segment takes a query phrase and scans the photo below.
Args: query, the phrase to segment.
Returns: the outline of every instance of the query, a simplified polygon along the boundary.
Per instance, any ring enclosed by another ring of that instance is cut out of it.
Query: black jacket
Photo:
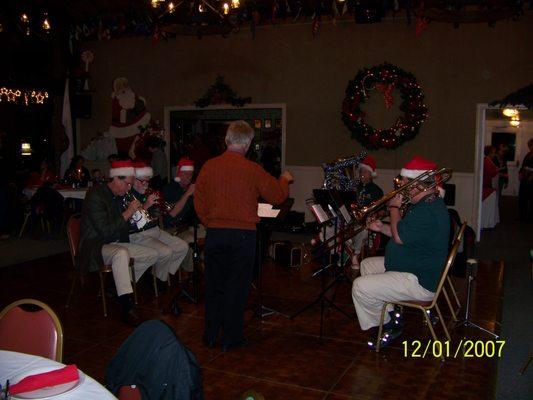
[[[128,224],[124,219],[121,213],[120,202],[120,198],[114,196],[106,183],[105,185],[93,187],[87,194],[83,204],[78,258],[76,265],[78,270],[85,272],[97,271],[100,267],[102,263],[102,258],[101,249],[104,244],[115,242],[129,242]]]
[[[106,369],[105,384],[108,390],[117,395],[122,386],[135,385],[141,392],[143,400],[203,400],[203,389],[199,366],[193,353],[182,344],[168,325],[159,320],[152,320],[142,323],[122,345]]]

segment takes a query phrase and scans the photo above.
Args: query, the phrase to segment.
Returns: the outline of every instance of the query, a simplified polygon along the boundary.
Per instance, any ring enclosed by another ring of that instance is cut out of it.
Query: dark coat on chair
[[[87,194],[83,205],[78,256],[76,267],[80,272],[90,272],[99,270],[103,262],[101,251],[104,244],[115,242],[129,242],[128,223],[124,219],[121,212],[120,203],[120,198],[114,196],[112,192],[107,185],[94,186]]]
[[[117,395],[122,386],[136,385],[142,395],[143,400],[155,399],[160,400],[203,400],[203,389],[199,366],[193,353],[182,344],[168,325],[156,319],[142,323],[122,345],[106,369],[105,384],[108,390]]]

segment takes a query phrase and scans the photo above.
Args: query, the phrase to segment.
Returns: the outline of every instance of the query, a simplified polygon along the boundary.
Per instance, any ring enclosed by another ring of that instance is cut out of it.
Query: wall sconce
[[[32,153],[31,144],[27,142],[23,142],[21,145],[21,155],[24,156],[31,156]]]

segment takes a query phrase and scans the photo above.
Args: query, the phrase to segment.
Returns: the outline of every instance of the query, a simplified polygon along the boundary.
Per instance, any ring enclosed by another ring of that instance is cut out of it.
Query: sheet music
[[[320,224],[325,222],[329,220],[330,218],[324,210],[319,204],[314,204],[310,207],[316,219]]]
[[[262,218],[276,218],[280,212],[282,210],[278,209],[273,209],[273,205],[272,204],[264,203],[258,203],[258,216]]]

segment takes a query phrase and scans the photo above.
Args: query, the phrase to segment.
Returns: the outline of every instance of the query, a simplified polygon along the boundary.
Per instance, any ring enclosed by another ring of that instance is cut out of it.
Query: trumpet
[[[140,228],[147,223],[157,219],[159,217],[151,216],[148,211],[143,208],[142,203],[137,209],[137,210],[129,220],[130,223],[136,225]],[[132,201],[137,200],[133,193],[130,191],[123,196],[122,201],[123,208],[126,209]]]
[[[452,175],[452,170],[447,168],[439,168],[441,169],[427,171],[416,178],[398,187],[385,195],[380,199],[365,207],[361,207],[354,203],[351,206],[353,215],[359,223],[364,224],[369,215],[374,214],[387,204],[390,200],[399,194],[402,195],[402,207],[410,203],[411,201],[411,190],[414,188],[424,191],[436,190],[437,186],[449,180]],[[395,184],[398,185],[397,179],[395,179]],[[430,183],[424,184],[427,180]]]

